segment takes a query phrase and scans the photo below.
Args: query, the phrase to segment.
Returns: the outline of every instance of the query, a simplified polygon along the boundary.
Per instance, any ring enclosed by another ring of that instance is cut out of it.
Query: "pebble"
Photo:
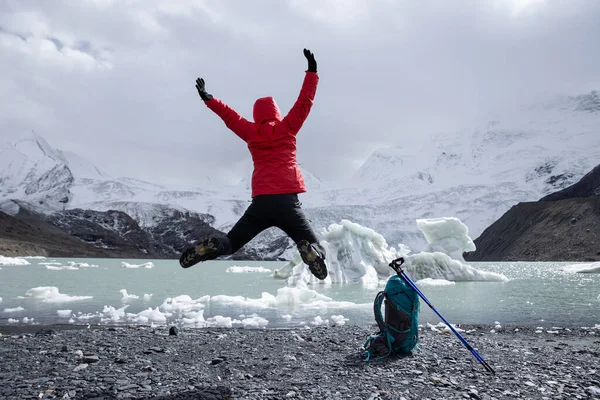
[[[91,329],[42,329],[36,334],[3,335],[0,339],[3,360],[0,364],[0,398],[39,398],[72,399],[79,398],[102,399],[122,398],[133,399],[159,398],[168,399],[272,399],[276,398],[323,399],[353,398],[362,399],[421,399],[460,398],[480,400],[507,398],[559,398],[586,399],[600,396],[598,336],[576,327],[562,329],[506,326],[490,335],[493,326],[464,326],[463,336],[488,362],[498,373],[490,376],[457,338],[429,330],[421,331],[419,348],[412,356],[364,362],[361,347],[367,337],[377,331],[375,326],[359,327],[346,324],[340,327],[317,327],[305,330],[153,328],[149,327],[95,327]]]

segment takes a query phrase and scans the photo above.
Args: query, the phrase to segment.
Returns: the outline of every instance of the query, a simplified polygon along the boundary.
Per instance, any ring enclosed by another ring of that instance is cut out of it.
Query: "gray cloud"
[[[162,0],[122,2],[99,0],[41,2],[24,0],[0,4],[0,94],[4,102],[0,115],[0,137],[34,129],[56,147],[77,152],[111,174],[133,176],[154,181],[194,183],[194,176],[212,174],[218,179],[235,180],[248,174],[249,156],[246,147],[200,100],[194,88],[195,77],[205,77],[208,90],[250,119],[254,99],[268,94],[275,97],[283,111],[290,108],[298,93],[306,65],[301,48],[308,47],[316,54],[321,80],[313,110],[298,138],[298,158],[302,165],[325,180],[348,176],[376,147],[425,141],[432,134],[463,129],[490,112],[544,95],[581,93],[600,87],[598,50],[600,2],[551,0],[428,1],[416,2],[386,0],[366,1],[243,1]]]

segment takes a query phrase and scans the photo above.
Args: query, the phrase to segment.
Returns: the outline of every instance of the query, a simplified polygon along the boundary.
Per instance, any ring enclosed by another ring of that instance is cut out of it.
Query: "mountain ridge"
[[[301,195],[303,208],[315,229],[320,232],[332,223],[347,219],[372,228],[382,234],[391,245],[402,243],[415,250],[426,244],[414,221],[419,218],[457,216],[467,225],[475,238],[515,204],[534,200],[572,185],[591,169],[600,157],[600,114],[597,109],[597,91],[586,95],[563,98],[553,104],[523,111],[515,117],[497,118],[463,132],[436,135],[431,143],[411,148],[401,145],[375,150],[350,180],[326,186],[317,176],[306,170],[308,192]],[[245,179],[238,185],[218,187],[214,186],[188,187],[148,182],[128,177],[113,178],[102,173],[100,169],[77,155],[52,148],[41,136],[19,140],[20,153],[13,145],[0,145],[0,202],[14,199],[27,202],[35,210],[49,215],[65,213],[74,209],[104,212],[120,211],[132,217],[147,234],[152,235],[152,219],[180,213],[189,217],[194,215],[217,231],[226,232],[244,212],[250,200],[249,180]],[[275,228],[270,228],[248,244],[246,253],[259,258],[261,253],[276,259],[290,257],[294,244]],[[182,235],[185,224],[181,218],[172,218],[170,229]]]

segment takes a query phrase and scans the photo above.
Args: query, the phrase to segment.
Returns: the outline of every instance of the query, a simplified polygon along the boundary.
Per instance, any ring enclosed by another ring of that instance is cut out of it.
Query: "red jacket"
[[[302,87],[298,98],[286,116],[282,118],[278,105],[272,97],[266,97],[256,100],[253,111],[254,122],[248,121],[219,99],[213,98],[204,103],[225,122],[226,126],[247,143],[254,163],[254,169],[252,177],[252,198],[258,195],[271,194],[302,193],[306,191],[305,184],[296,160],[296,136],[310,112],[316,92],[318,81],[318,74],[314,72],[306,72]]]

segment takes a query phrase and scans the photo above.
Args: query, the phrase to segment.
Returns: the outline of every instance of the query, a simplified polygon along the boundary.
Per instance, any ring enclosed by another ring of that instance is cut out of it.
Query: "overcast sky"
[[[378,147],[402,144],[408,147],[434,133],[462,130],[491,111],[541,95],[583,93],[600,88],[600,2],[596,0],[363,0],[75,0],[4,0],[0,4],[0,140],[33,129],[54,147],[80,154],[111,175],[135,177],[155,182],[195,184],[195,177],[212,173],[223,181],[234,181],[250,173],[251,163],[247,148],[201,101],[193,85],[196,77],[204,77],[208,91],[251,120],[254,99],[272,94],[285,115],[297,97],[307,64],[302,52],[304,46],[314,51],[321,80],[312,111],[298,137],[298,158],[302,166],[325,180],[347,177]]]

